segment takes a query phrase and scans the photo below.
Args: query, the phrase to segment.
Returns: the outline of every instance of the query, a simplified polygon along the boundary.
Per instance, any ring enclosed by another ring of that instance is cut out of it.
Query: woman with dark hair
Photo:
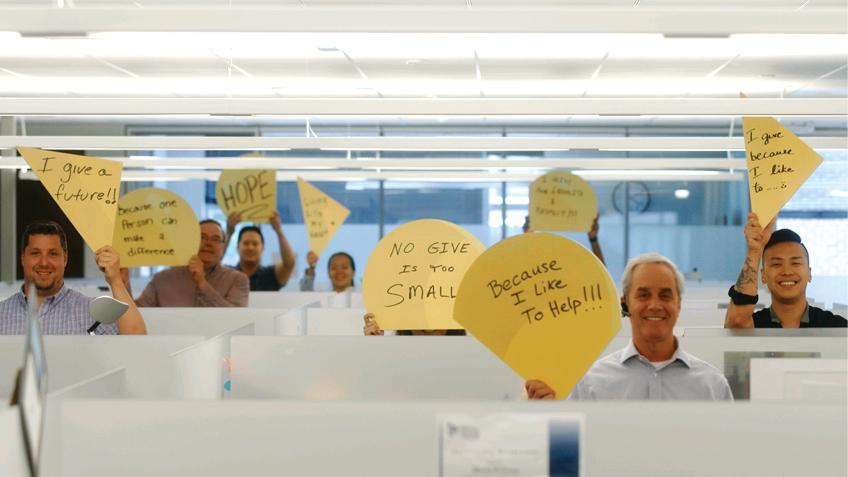
[[[400,336],[465,336],[467,332],[463,329],[454,329],[446,330],[400,330],[396,331],[395,335]],[[363,329],[365,336],[380,336],[384,335],[384,332],[375,321],[375,315],[371,313],[367,313],[364,317],[365,325]]]
[[[337,252],[330,256],[327,267],[332,286],[334,292],[342,292],[354,287],[355,262],[352,256],[344,252]],[[301,291],[314,291],[315,269],[318,259],[318,255],[311,251],[307,255],[307,262],[309,266],[300,282],[300,287]]]

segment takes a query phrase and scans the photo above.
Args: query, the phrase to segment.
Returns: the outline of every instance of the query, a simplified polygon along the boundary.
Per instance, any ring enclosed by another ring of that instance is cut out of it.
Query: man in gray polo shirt
[[[626,347],[599,360],[593,365],[571,392],[567,399],[586,400],[627,399],[632,400],[733,400],[727,380],[715,367],[683,351],[673,332],[681,307],[684,278],[672,261],[659,254],[644,254],[631,259],[626,266],[622,282],[624,296],[621,297],[623,312],[630,318],[633,338]],[[530,379],[525,385],[529,399],[555,399],[555,393],[545,382]]]

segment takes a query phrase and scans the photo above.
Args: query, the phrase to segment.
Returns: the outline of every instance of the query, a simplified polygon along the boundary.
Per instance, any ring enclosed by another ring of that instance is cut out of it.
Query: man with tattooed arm
[[[845,318],[808,304],[806,296],[806,286],[812,280],[808,252],[797,233],[788,229],[773,231],[774,220],[762,228],[756,213],[750,213],[744,231],[747,247],[746,258],[738,279],[728,292],[731,299],[726,316],[725,328],[764,328],[845,327],[848,323]],[[758,299],[758,269],[762,259],[761,280],[768,288],[772,298],[772,305],[755,313],[754,309]]]

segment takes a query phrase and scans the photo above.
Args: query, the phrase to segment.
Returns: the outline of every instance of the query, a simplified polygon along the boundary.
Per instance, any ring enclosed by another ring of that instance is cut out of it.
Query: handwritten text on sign
[[[376,315],[377,322],[384,329],[453,329],[462,328],[452,318],[453,303],[456,297],[459,284],[466,270],[482,251],[484,247],[470,233],[451,223],[438,220],[418,220],[404,225],[392,231],[378,243],[368,260],[365,272],[363,293],[367,309]]]
[[[298,188],[311,251],[320,255],[349,214],[349,210],[320,190],[302,179],[298,177]]]
[[[276,175],[274,170],[223,170],[216,185],[216,196],[217,202],[223,213],[228,216],[231,212],[237,212],[241,214],[244,221],[267,222],[276,208]]]
[[[520,375],[526,379],[540,379],[551,385],[559,397],[565,397],[607,345],[620,328],[620,308],[614,283],[602,263],[580,244],[560,236],[544,233],[517,235],[498,243],[482,254],[467,271],[458,290],[454,311],[455,319]]]
[[[538,178],[531,184],[530,193],[530,225],[532,230],[588,231],[594,218],[597,214],[597,205],[594,193],[588,183],[578,176],[567,172],[550,172]]]
[[[547,316],[555,318],[561,315],[570,315],[577,316],[582,311],[593,311],[604,307],[602,287],[600,283],[583,284],[577,287],[571,286],[561,276],[569,273],[554,259],[541,262],[535,266],[517,273],[508,278],[491,280],[487,285],[494,300],[506,296],[511,297],[510,304],[520,310],[520,314],[530,324],[541,321]],[[538,297],[547,297],[546,306],[538,307]]]
[[[122,197],[119,202],[115,233],[115,248],[121,253],[122,263],[129,266],[168,265],[185,265],[191,256],[197,253],[199,245],[200,230],[195,214],[189,205],[181,198],[172,192],[162,189],[148,188],[136,190]]]
[[[111,243],[122,168],[122,162],[30,148],[19,148],[19,150],[47,190],[71,221],[93,251]]]
[[[749,189],[753,211],[757,214],[760,221],[764,225],[770,221],[788,201],[822,162],[821,157],[790,131],[773,118],[765,117],[746,118],[743,121],[744,136],[746,152],[746,161],[748,168]]]

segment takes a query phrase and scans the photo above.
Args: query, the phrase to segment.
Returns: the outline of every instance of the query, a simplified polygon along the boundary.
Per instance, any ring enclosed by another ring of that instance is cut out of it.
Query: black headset
[[[621,303],[621,307],[622,317],[629,317],[630,315],[626,302],[622,301]]]

